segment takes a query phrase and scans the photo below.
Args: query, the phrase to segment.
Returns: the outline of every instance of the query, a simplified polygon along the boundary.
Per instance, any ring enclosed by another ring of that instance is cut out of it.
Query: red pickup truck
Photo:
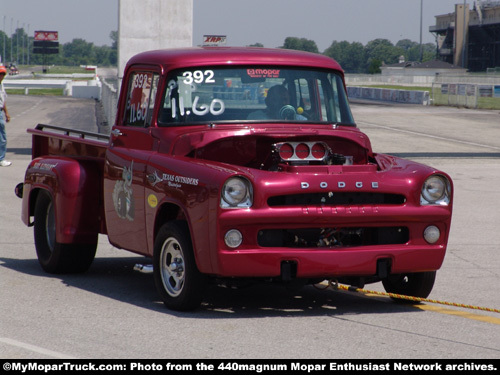
[[[99,233],[107,235],[111,245],[152,258],[154,282],[165,305],[174,310],[196,309],[202,301],[205,287],[209,282],[271,281],[308,284],[330,279],[356,286],[381,281],[387,291],[426,298],[433,287],[435,275],[445,257],[452,212],[452,181],[447,174],[430,167],[396,157],[373,152],[368,137],[358,129],[350,111],[342,69],[334,60],[321,55],[295,51],[252,48],[207,47],[146,52],[136,55],[126,64],[115,123],[109,136],[43,125],[29,130],[33,138],[33,156],[18,194],[23,197],[22,221],[33,227],[37,256],[43,269],[50,273],[83,272],[89,268],[95,256]]]

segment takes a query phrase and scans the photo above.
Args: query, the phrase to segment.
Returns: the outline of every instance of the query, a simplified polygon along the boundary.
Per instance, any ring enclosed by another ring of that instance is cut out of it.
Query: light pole
[[[420,62],[422,62],[423,58],[423,46],[422,41],[423,23],[423,0],[420,0]]]
[[[4,14],[3,21],[3,34],[4,32],[3,39],[3,50],[2,61],[3,65],[5,65],[6,55],[6,40],[5,27],[6,17]]]
[[[30,39],[29,35],[30,29],[30,24],[28,24],[27,35],[27,65],[30,65]]]
[[[11,38],[10,43],[11,47],[10,56],[10,61],[12,64],[13,56],[13,36],[12,38],[13,34],[13,18],[11,18]]]

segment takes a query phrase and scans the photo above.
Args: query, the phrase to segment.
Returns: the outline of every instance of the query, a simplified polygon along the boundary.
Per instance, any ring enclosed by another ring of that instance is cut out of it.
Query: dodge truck
[[[368,137],[356,125],[349,106],[343,71],[335,60],[318,54],[280,49],[226,47],[197,47],[143,52],[131,58],[124,71],[116,118],[109,135],[74,130],[41,124],[32,129],[32,160],[17,191],[22,200],[22,221],[33,228],[37,257],[44,271],[51,273],[85,272],[95,257],[99,234],[106,235],[113,246],[151,258],[155,286],[166,307],[176,310],[194,310],[202,303],[206,286],[212,283],[271,282],[313,284],[329,279],[355,286],[381,281],[387,292],[426,298],[430,293],[446,252],[452,212],[453,184],[447,173],[412,161],[373,151]]]

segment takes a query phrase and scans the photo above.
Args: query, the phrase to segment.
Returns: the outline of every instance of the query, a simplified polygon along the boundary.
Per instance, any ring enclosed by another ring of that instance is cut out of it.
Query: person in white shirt
[[[7,140],[5,126],[6,123],[10,121],[10,116],[7,109],[6,102],[6,98],[7,96],[3,86],[2,82],[4,78],[7,73],[6,67],[0,64],[0,167],[4,167],[9,166],[12,164],[10,161],[5,160]]]

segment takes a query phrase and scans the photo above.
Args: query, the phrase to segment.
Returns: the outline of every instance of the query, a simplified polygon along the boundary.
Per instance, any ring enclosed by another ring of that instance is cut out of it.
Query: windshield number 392
[[[183,83],[189,85],[193,83],[204,83],[202,82],[209,83],[215,83],[214,75],[214,71],[212,70],[207,70],[203,71],[199,70],[197,70],[193,72],[191,71],[187,71],[183,73],[183,77],[184,77]]]

